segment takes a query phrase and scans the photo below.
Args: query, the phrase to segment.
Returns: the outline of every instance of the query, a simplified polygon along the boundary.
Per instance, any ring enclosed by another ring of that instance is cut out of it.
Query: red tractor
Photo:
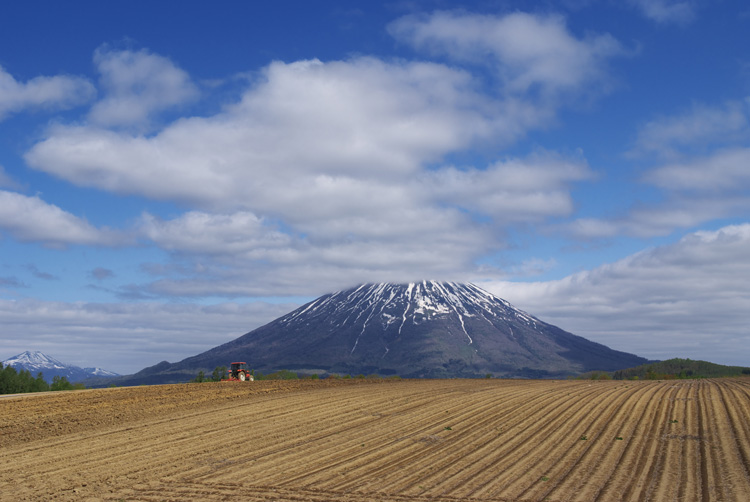
[[[232,362],[230,366],[229,376],[228,381],[253,381],[254,379],[252,372],[247,368],[247,364],[244,362]]]

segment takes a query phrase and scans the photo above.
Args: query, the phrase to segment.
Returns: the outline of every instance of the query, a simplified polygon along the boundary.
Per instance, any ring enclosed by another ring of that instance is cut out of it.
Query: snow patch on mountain
[[[50,383],[55,376],[64,377],[71,382],[81,381],[91,377],[110,377],[119,376],[118,374],[110,371],[95,367],[91,367],[83,368],[73,365],[66,364],[50,356],[38,351],[26,351],[1,362],[5,366],[11,366],[18,370],[27,370],[35,377],[37,373],[42,372],[44,379]]]
[[[375,284],[365,284],[351,290],[341,291],[322,297],[280,319],[281,323],[292,323],[304,318],[325,312],[329,315],[344,316],[341,326],[362,322],[361,331],[351,347],[350,353],[355,353],[361,337],[374,316],[379,316],[385,329],[399,320],[399,335],[407,321],[416,325],[453,316],[458,322],[469,346],[474,342],[467,329],[465,319],[477,317],[482,318],[492,325],[491,317],[521,322],[529,326],[535,326],[538,320],[532,316],[512,306],[506,301],[495,297],[489,293],[471,284],[463,284],[451,282],[424,281],[405,284],[379,283]]]

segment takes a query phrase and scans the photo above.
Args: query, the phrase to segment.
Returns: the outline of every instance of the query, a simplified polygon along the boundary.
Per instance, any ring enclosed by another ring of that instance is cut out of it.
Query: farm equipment
[[[248,370],[246,362],[232,362],[230,366],[229,375],[228,381],[253,381],[254,379],[253,375],[251,370]]]

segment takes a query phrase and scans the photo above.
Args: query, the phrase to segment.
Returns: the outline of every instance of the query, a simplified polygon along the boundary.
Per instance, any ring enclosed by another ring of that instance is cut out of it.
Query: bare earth
[[[0,399],[0,500],[289,501],[543,501],[693,500],[750,501],[750,379],[715,380],[643,382],[468,380],[376,381],[306,381],[194,384],[80,391]]]

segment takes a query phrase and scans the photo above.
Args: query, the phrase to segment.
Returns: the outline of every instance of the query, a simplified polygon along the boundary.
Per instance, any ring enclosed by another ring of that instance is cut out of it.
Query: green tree
[[[49,386],[43,378],[41,371],[35,379],[28,370],[17,370],[11,366],[4,367],[0,363],[0,394],[5,394],[24,393],[45,391],[49,390]]]
[[[213,378],[211,378],[213,382],[219,382],[227,377],[227,367],[225,366],[218,366],[213,370],[212,377]]]
[[[18,373],[14,367],[10,366],[6,366],[0,373],[0,393],[5,394],[10,394],[23,392],[22,386],[20,384],[20,379]]]
[[[31,385],[31,392],[38,392],[49,391],[50,387],[48,383],[44,380],[42,372],[39,372],[37,376],[33,381]]]
[[[53,381],[50,387],[50,391],[58,391],[73,390],[74,387],[68,380],[65,376],[54,376]]]

